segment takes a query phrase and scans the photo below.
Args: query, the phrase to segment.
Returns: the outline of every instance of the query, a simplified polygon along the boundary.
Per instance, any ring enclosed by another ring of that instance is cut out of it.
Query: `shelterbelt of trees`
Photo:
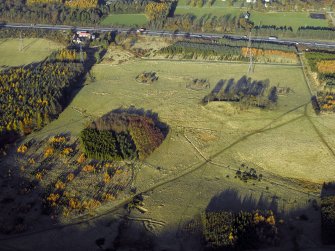
[[[214,57],[219,60],[228,60],[232,61],[236,60],[241,61],[245,61],[249,60],[249,52],[247,48],[247,42],[244,40],[238,40],[220,39],[218,44],[215,44],[207,42],[200,42],[179,41],[167,47],[162,48],[158,53],[172,57],[178,55],[186,59],[193,59],[199,57],[205,59],[209,58]],[[272,61],[270,57],[275,58],[272,60],[278,60],[274,57],[286,58],[292,60],[296,60],[297,56],[295,47],[291,46],[281,45],[273,43],[258,43],[256,42],[251,50],[255,61],[257,61],[261,57],[269,57],[268,61]]]
[[[74,85],[82,78],[84,71],[84,67],[83,63],[79,61],[79,53],[73,50],[63,49],[55,53],[45,60],[37,64],[32,64],[20,67],[11,67],[0,72],[0,147],[16,138],[17,136],[28,134],[35,129],[39,129],[53,119],[56,118],[61,111]]]

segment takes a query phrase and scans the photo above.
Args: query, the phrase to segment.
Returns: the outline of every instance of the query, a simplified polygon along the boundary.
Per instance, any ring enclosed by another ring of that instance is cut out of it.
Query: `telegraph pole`
[[[252,73],[253,71],[254,73],[254,69],[253,60],[252,53],[251,42],[252,44],[251,37],[251,31],[250,29],[249,36],[249,37],[247,49],[247,53],[249,56],[249,61],[248,74]]]
[[[19,51],[23,51],[24,45],[23,44],[22,31],[20,31],[19,44]]]
[[[82,64],[84,62],[84,58],[83,53],[82,46],[80,43],[80,60]]]

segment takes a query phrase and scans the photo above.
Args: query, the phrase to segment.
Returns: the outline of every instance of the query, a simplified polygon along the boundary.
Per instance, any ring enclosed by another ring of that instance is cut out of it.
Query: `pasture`
[[[175,250],[178,243],[169,239],[183,224],[204,210],[216,195],[222,205],[232,210],[256,208],[271,208],[288,214],[293,219],[298,210],[309,210],[311,203],[320,193],[320,184],[331,179],[335,170],[334,165],[335,129],[334,118],[330,115],[316,116],[310,104],[310,94],[299,65],[285,65],[255,64],[255,71],[248,76],[255,80],[269,80],[272,86],[289,87],[293,90],[290,94],[280,96],[276,107],[272,109],[243,108],[236,103],[222,102],[201,103],[202,99],[212,90],[220,79],[239,79],[248,72],[248,63],[215,62],[159,59],[130,57],[114,65],[105,61],[94,66],[91,72],[94,80],[88,78],[85,85],[58,118],[39,131],[33,133],[26,138],[40,140],[59,133],[69,133],[76,138],[89,122],[115,109],[134,107],[149,110],[159,115],[160,120],[169,126],[169,133],[163,143],[144,162],[136,162],[136,177],[131,185],[136,187],[137,194],[143,192],[145,198],[146,218],[158,220],[159,224],[150,224],[150,231],[156,234],[165,247]],[[242,163],[254,168],[263,176],[262,181],[252,181],[244,182],[234,177],[238,169],[243,167]],[[98,219],[92,222],[91,228],[78,226],[75,230],[82,234],[80,245],[87,247],[93,244],[90,229],[105,231]],[[158,80],[149,85],[139,84],[135,77],[142,72],[157,72]],[[95,213],[103,213],[117,206],[133,193],[125,193],[119,198],[97,209]],[[192,90],[186,86],[194,79],[207,79],[211,88]],[[66,245],[80,236],[75,232],[57,231],[65,239],[58,247]],[[319,228],[319,224],[307,222],[298,224],[314,224],[311,231],[304,229],[304,236],[316,242],[320,241],[314,231]],[[34,243],[29,241],[32,246],[45,247],[50,244],[47,240],[53,236],[51,231],[42,242]],[[26,243],[23,239],[15,243],[16,247],[23,247]],[[141,213],[133,211],[131,216],[144,218]],[[115,49],[114,45],[106,55],[112,55]],[[311,214],[317,219],[319,212],[314,210]],[[61,170],[67,170],[67,166],[61,166]],[[112,213],[103,219],[111,219]],[[64,218],[64,224],[72,220]]]
[[[230,165],[225,160],[233,156],[236,163],[247,162],[251,164],[256,164],[263,170],[283,176],[317,182],[321,182],[328,179],[330,173],[335,171],[331,164],[334,157],[319,137],[310,121],[317,121],[314,125],[322,124],[325,117],[315,117],[309,103],[310,95],[299,66],[282,65],[278,66],[258,64],[250,77],[255,80],[262,80],[269,79],[272,86],[292,87],[294,93],[284,96],[280,96],[277,106],[272,110],[266,110],[251,108],[243,110],[233,103],[215,102],[205,105],[201,104],[202,98],[208,94],[209,90],[194,91],[185,87],[193,78],[208,79],[213,89],[218,80],[234,78],[235,80],[246,74],[248,65],[241,63],[234,64],[146,59],[148,60],[132,60],[119,65],[99,64],[93,68],[92,73],[96,77],[96,81],[85,86],[59,118],[39,132],[34,136],[61,132],[65,130],[70,131],[72,135],[78,135],[85,125],[85,119],[77,110],[84,111],[92,117],[98,117],[116,108],[134,106],[158,113],[162,121],[170,126],[171,138],[185,134],[190,138],[191,144],[187,140],[183,140],[188,147],[177,152],[173,150],[181,147],[167,139],[161,147],[150,156],[148,161],[155,165],[159,163],[167,168],[177,164],[184,167],[189,166],[194,160],[194,151],[199,150],[206,159],[223,149],[227,149],[214,159],[220,163]],[[160,79],[151,85],[140,85],[134,78],[143,71],[155,71]],[[281,147],[291,145],[297,151],[292,154],[292,148]],[[170,151],[174,152],[173,159]],[[316,164],[321,167],[315,169]],[[167,153],[165,147],[170,149]]]
[[[1,53],[0,62],[0,66],[14,66],[27,64],[43,60],[46,57],[54,50],[59,49],[63,47],[62,45],[50,40],[35,38],[24,38],[22,41],[22,51],[21,48],[21,41],[18,39],[0,39],[0,55]]]
[[[145,25],[148,21],[145,15],[143,14],[111,14],[104,19],[101,22],[102,25],[111,25],[118,26],[116,25],[135,26],[140,26]]]

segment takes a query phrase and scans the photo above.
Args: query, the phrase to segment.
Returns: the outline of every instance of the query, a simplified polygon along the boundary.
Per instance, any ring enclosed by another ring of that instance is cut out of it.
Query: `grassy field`
[[[270,13],[254,11],[251,10],[251,20],[257,25],[264,25],[290,26],[295,30],[301,26],[315,26],[328,27],[328,20],[317,19],[313,19],[309,17],[309,13],[303,12],[290,12]],[[175,14],[182,14],[191,13],[199,17],[206,14],[210,14],[214,15],[219,16],[230,14],[233,16],[238,16],[248,10],[239,8],[225,6],[225,4],[220,1],[215,1],[214,5],[210,7],[205,5],[201,8],[197,7],[193,7],[189,5],[186,5],[186,0],[181,0],[183,1],[178,1],[178,5],[176,9]]]
[[[5,65],[9,66],[13,66],[32,63],[32,62],[36,62],[42,60],[49,55],[52,51],[63,47],[63,46],[55,42],[43,39],[31,38],[23,39],[23,49],[24,50],[20,51],[21,46],[21,42],[17,39],[0,39],[0,55],[1,53],[0,62],[0,67]]]
[[[186,83],[193,78],[208,78],[213,87],[219,79],[240,78],[247,70],[247,64],[232,64],[170,61],[166,60],[142,60],[132,61],[119,65],[102,64],[95,66],[92,72],[96,77],[96,82],[85,86],[59,118],[39,133],[43,134],[56,127],[58,132],[67,129],[74,135],[78,135],[84,124],[80,115],[72,108],[75,107],[85,111],[93,116],[100,116],[116,108],[133,106],[151,110],[158,113],[162,120],[171,126],[172,134],[183,132],[188,135],[196,147],[208,158],[225,148],[229,148],[215,158],[223,165],[227,156],[234,156],[236,162],[249,162],[259,166],[263,170],[283,176],[321,182],[329,177],[329,173],[335,171],[331,164],[334,157],[323,144],[304,113],[304,105],[309,102],[310,96],[299,66],[283,66],[257,65],[255,71],[251,77],[258,80],[269,79],[272,85],[288,86],[294,90],[294,94],[280,97],[277,107],[274,111],[254,109],[242,111],[237,107],[228,103],[212,103],[205,106],[198,103],[209,91],[191,91],[185,88]],[[190,161],[187,157],[191,151],[178,151],[171,161],[171,155],[157,150],[149,159],[153,164],[164,163],[169,167],[178,164],[185,167],[189,166]],[[152,86],[140,85],[133,78],[143,71],[156,71],[160,80]],[[291,149],[280,148],[281,145],[291,145],[296,150],[295,154],[290,154]],[[169,143],[169,148],[174,149],[180,146]],[[322,168],[314,169],[321,162]],[[291,77],[283,80],[283,76]],[[206,138],[211,138],[207,143]],[[300,128],[304,128],[304,134]]]
[[[134,26],[132,25],[140,26],[145,25],[148,21],[145,15],[143,14],[112,14],[108,16],[100,23],[103,25],[123,25]]]
[[[328,27],[328,20],[326,19],[313,19],[309,17],[309,13],[303,12],[291,12],[271,13],[267,13],[251,11],[251,20],[257,25],[262,24],[260,25],[264,25],[291,26],[295,31],[298,27],[303,26],[313,26]]]
[[[277,106],[271,110],[264,110],[256,108],[242,109],[239,105],[225,102],[214,102],[204,105],[200,101],[206,96],[220,79],[238,79],[247,73],[248,64],[235,63],[147,59],[129,57],[127,61],[120,64],[102,63],[95,65],[91,72],[96,81],[89,80],[59,117],[41,130],[32,134],[28,138],[39,140],[54,134],[67,132],[76,137],[89,121],[114,109],[132,107],[141,108],[158,113],[161,120],[170,126],[170,131],[162,145],[148,158],[143,162],[138,164],[138,173],[132,185],[145,196],[145,206],[148,210],[145,215],[133,210],[130,216],[139,221],[144,218],[158,222],[138,227],[146,229],[155,235],[156,241],[165,249],[178,250],[178,242],[175,238],[180,226],[203,211],[215,196],[220,196],[219,204],[231,210],[249,210],[255,208],[269,208],[284,213],[289,219],[290,224],[298,224],[304,236],[316,246],[320,245],[319,235],[314,233],[320,231],[319,211],[310,210],[311,201],[318,198],[319,186],[323,181],[332,180],[334,171],[335,124],[333,115],[315,116],[310,104],[310,94],[299,66],[256,64],[254,73],[250,74],[251,78],[257,80],[270,79],[270,85],[290,87],[294,91],[287,96],[280,96]],[[15,247],[22,248],[29,243],[29,247],[47,248],[55,234],[63,240],[54,250],[75,245],[79,251],[82,246],[94,250],[94,240],[102,236],[114,236],[105,238],[111,243],[117,231],[118,221],[113,220],[114,212],[75,228],[70,227],[20,239],[15,241]],[[236,172],[243,164],[253,167],[264,176],[263,181],[250,181],[246,183],[234,178]],[[135,76],[144,71],[155,71],[160,79],[153,84],[147,85],[136,83]],[[196,91],[187,89],[186,85],[194,78],[210,80],[211,89]],[[98,209],[96,213],[103,213],[111,209],[128,196],[135,195],[131,192]],[[307,214],[310,220],[301,222],[295,218],[303,212]],[[287,229],[288,241],[282,245],[291,245],[291,236],[295,233]],[[183,250],[190,250],[187,240],[183,245]],[[107,55],[118,53],[113,46]],[[128,234],[128,239],[136,236],[137,232]],[[302,245],[311,245],[302,239]]]
[[[176,9],[175,14],[182,14],[191,13],[199,17],[206,14],[210,14],[214,15],[219,16],[230,14],[234,16],[239,16],[242,12],[240,8],[228,7],[222,6],[224,5],[218,5],[222,3],[216,1],[213,6],[209,7],[210,6],[205,5],[201,8],[197,7],[193,7],[189,5],[186,5],[185,1],[178,1],[178,4]]]

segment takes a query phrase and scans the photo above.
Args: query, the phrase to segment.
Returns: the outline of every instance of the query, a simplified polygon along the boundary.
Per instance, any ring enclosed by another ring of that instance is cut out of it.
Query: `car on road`
[[[137,31],[137,33],[141,33],[147,30],[145,29],[147,28],[142,27],[142,28],[137,29],[136,33]]]
[[[268,39],[271,40],[276,40],[279,39],[275,36],[269,36]]]

